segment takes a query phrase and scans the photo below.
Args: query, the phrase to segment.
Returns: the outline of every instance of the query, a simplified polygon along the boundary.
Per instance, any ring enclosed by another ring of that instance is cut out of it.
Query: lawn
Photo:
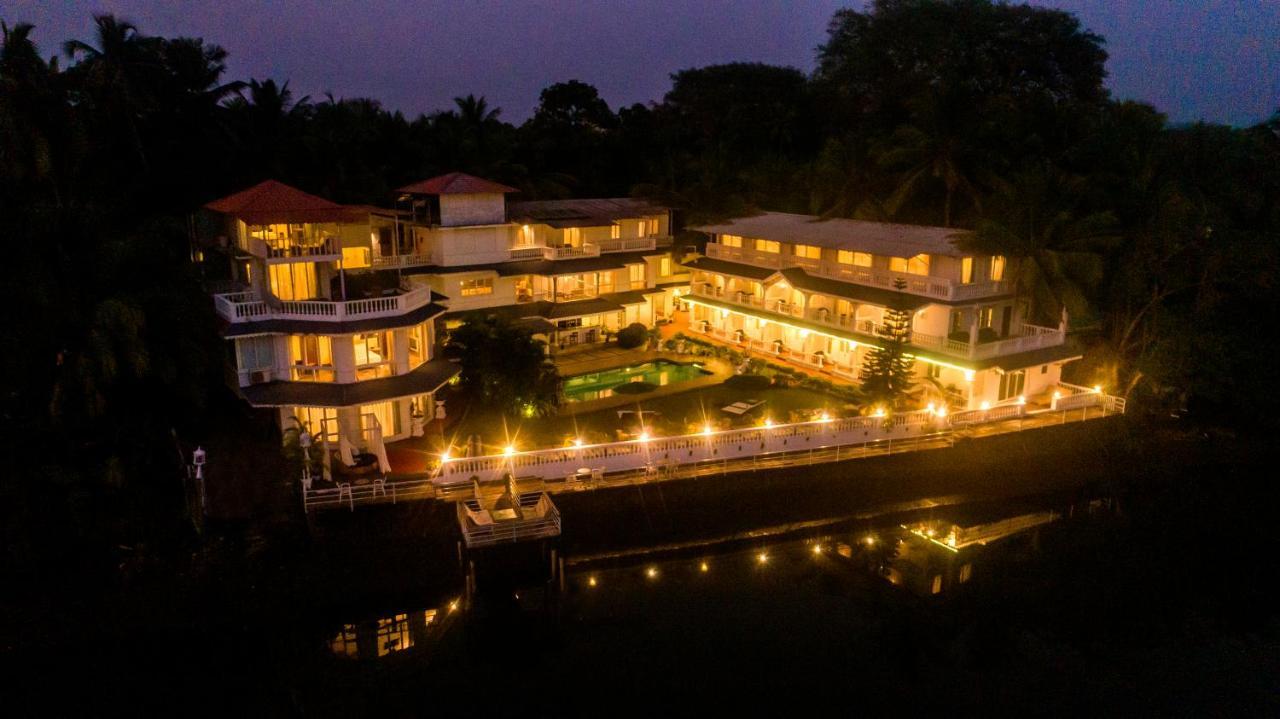
[[[455,447],[464,444],[469,436],[479,433],[488,452],[498,452],[512,439],[521,450],[563,446],[576,437],[590,443],[613,441],[633,435],[641,429],[633,410],[654,411],[657,415],[645,415],[645,429],[655,436],[669,436],[697,431],[707,422],[719,428],[757,424],[768,418],[778,423],[806,418],[809,413],[829,410],[833,415],[853,412],[846,400],[826,393],[805,388],[786,388],[746,389],[718,384],[658,398],[638,400],[630,405],[581,414],[539,418],[504,418],[500,413],[474,408],[466,412],[447,432]],[[725,412],[720,408],[748,399],[764,400],[764,404],[739,419]],[[630,412],[619,418],[618,411]]]

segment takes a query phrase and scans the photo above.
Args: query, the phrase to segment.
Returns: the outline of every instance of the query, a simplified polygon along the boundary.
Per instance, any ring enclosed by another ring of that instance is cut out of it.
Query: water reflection
[[[413,610],[374,618],[354,623],[345,623],[328,642],[328,646],[333,655],[349,660],[364,660],[377,659],[431,645],[446,629],[447,619],[458,609],[458,603],[455,599],[442,607]]]

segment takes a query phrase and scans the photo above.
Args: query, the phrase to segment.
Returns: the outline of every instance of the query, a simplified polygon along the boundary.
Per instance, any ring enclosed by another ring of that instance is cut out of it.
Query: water
[[[614,368],[601,371],[570,376],[564,379],[563,390],[567,402],[578,402],[592,400],[613,396],[614,390],[618,385],[634,382],[643,382],[657,386],[665,386],[684,382],[711,374],[696,364],[685,364],[662,360],[656,360],[633,366]]]

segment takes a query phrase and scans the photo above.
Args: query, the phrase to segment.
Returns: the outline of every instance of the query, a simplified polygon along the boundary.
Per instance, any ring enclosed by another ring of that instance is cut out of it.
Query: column
[[[351,383],[356,381],[354,348],[352,335],[338,335],[332,337],[331,347],[335,373],[335,381],[339,383]]]

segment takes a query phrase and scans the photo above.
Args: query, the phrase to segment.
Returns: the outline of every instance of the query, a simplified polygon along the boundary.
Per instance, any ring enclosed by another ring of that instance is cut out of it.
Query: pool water
[[[684,364],[663,360],[657,360],[633,366],[622,367],[564,377],[563,390],[566,402],[579,402],[612,397],[614,388],[624,383],[643,382],[658,386],[665,386],[685,382],[712,374],[695,364]]]

